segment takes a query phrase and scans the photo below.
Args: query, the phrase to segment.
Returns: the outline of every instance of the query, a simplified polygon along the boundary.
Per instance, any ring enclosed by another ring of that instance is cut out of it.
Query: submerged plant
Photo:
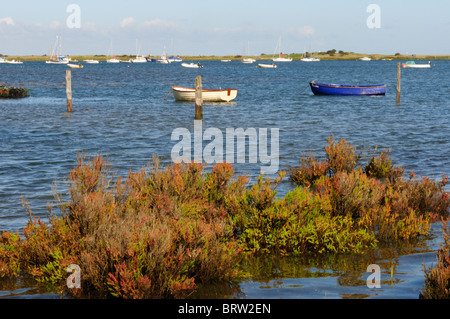
[[[450,240],[447,227],[448,220],[442,220],[442,229],[444,241],[437,253],[437,265],[426,268],[424,265],[425,281],[425,286],[421,292],[419,297],[422,299],[450,299]]]

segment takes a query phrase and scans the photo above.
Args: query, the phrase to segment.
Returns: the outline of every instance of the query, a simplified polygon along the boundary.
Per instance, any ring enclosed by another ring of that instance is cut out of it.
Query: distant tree
[[[402,54],[398,53],[395,53],[395,56],[400,56]]]

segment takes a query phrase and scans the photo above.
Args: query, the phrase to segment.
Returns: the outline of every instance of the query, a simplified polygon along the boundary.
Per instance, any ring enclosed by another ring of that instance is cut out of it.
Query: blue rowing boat
[[[349,85],[329,84],[315,83],[315,81],[311,81],[310,85],[312,92],[316,95],[326,95],[357,96],[366,95],[364,96],[377,95],[386,95],[386,85],[359,85],[355,86]]]

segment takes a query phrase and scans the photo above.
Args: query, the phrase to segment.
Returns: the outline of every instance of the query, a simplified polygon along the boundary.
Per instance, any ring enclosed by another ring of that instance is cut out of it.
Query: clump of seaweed
[[[0,98],[5,98],[3,99],[10,98],[24,98],[29,96],[30,94],[29,90],[25,88],[11,87],[0,86]]]

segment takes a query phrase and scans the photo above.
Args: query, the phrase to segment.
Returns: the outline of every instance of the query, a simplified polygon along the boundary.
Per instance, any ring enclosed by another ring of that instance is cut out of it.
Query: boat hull
[[[205,102],[229,102],[233,100],[237,97],[237,89],[212,90],[204,89],[202,92],[202,100]],[[191,102],[195,102],[195,89],[191,88],[179,87],[173,86],[172,89],[174,97],[176,101]]]
[[[45,61],[46,64],[51,64],[62,65],[66,65],[70,62],[68,61]]]
[[[263,68],[277,68],[277,65],[273,64],[258,64],[258,67]]]
[[[88,64],[97,64],[101,63],[97,60],[84,60],[83,62],[87,63]]]
[[[306,62],[318,62],[321,60],[317,58],[302,58],[301,61]]]
[[[291,62],[294,60],[291,58],[274,58],[273,61],[276,62]]]
[[[402,64],[402,67],[405,68],[431,68],[431,65],[429,64],[414,64],[410,65],[406,64]]]
[[[345,85],[327,84],[315,83],[313,80],[310,85],[312,92],[316,95],[329,95],[352,96],[363,96],[382,95],[386,95],[386,85],[355,86]]]
[[[83,67],[83,65],[70,64],[70,63],[66,65],[70,68],[75,68],[73,69],[78,68],[82,69]]]
[[[197,64],[193,63],[182,63],[181,66],[185,68],[202,68],[203,66],[198,63]]]

